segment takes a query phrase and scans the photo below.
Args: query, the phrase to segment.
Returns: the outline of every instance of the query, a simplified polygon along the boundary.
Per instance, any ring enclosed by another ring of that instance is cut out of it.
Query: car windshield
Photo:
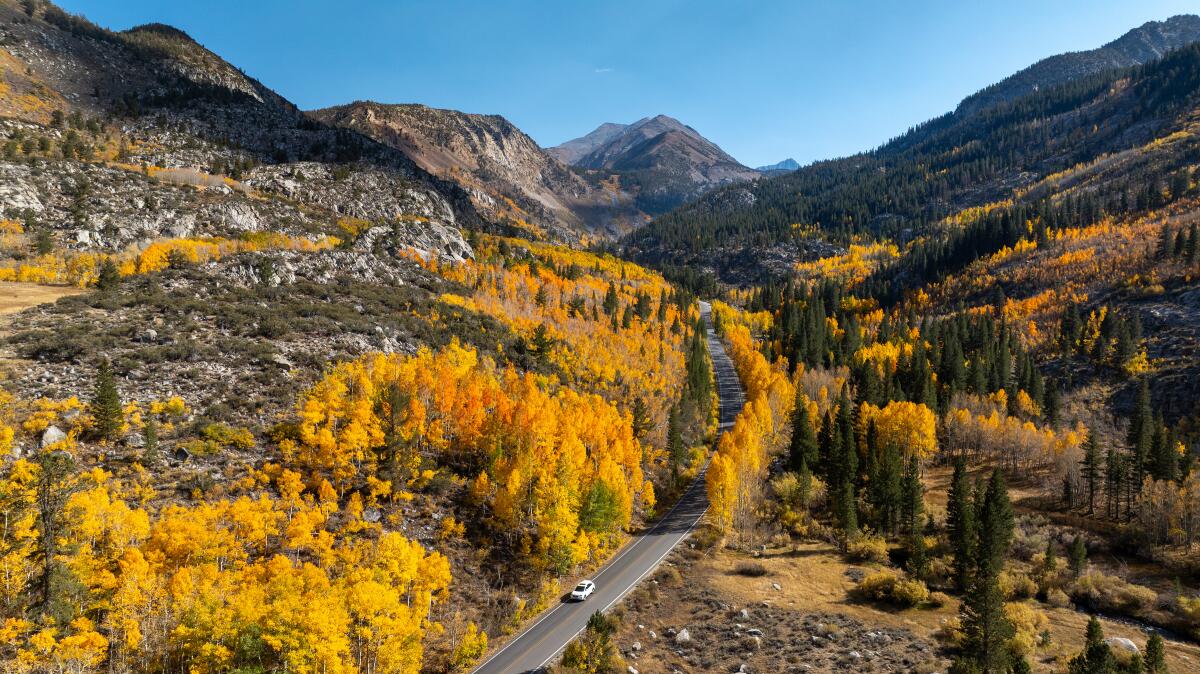
[[[576,587],[576,591],[582,591],[586,590],[589,584],[585,582],[586,583],[581,583]]]

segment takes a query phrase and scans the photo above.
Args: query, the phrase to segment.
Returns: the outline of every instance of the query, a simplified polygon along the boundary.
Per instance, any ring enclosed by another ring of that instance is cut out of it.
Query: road
[[[593,578],[596,584],[596,591],[586,602],[558,604],[474,670],[475,674],[514,674],[540,671],[555,659],[568,643],[583,631],[590,616],[597,610],[607,611],[649,575],[672,550],[685,539],[707,511],[707,499],[702,470],[677,503],[662,519],[624,546]],[[710,309],[707,303],[701,303],[701,312],[708,325],[708,343],[719,395],[719,428],[723,430],[731,426],[745,400],[736,372],[721,343],[711,329]]]

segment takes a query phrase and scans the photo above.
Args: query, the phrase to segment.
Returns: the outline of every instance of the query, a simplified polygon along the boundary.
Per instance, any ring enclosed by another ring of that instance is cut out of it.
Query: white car
[[[584,601],[594,593],[595,589],[595,584],[589,580],[583,580],[573,590],[570,595],[571,600],[576,601]]]

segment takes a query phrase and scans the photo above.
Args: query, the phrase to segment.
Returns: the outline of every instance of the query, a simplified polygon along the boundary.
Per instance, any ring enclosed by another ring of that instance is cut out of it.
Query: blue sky
[[[154,21],[172,24],[307,110],[360,99],[407,102],[506,116],[545,147],[582,135],[605,121],[625,122],[660,113],[680,118],[751,167],[792,156],[803,163],[869,149],[922,121],[949,110],[963,97],[1047,55],[1096,47],[1149,20],[1200,10],[1193,0],[1057,0],[957,1],[575,0],[206,0],[202,2],[150,0],[59,0],[62,7],[115,30]]]

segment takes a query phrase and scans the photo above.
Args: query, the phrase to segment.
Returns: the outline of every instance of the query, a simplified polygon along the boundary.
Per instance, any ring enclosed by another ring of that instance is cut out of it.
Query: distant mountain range
[[[757,167],[757,171],[770,175],[797,170],[801,166],[796,160],[789,158],[774,164]]]
[[[662,213],[721,185],[756,179],[760,174],[740,163],[694,129],[665,114],[641,119],[631,124],[605,123],[587,135],[549,149],[550,154],[578,168],[594,183],[617,179],[623,189],[633,193],[640,209],[651,214]]]

